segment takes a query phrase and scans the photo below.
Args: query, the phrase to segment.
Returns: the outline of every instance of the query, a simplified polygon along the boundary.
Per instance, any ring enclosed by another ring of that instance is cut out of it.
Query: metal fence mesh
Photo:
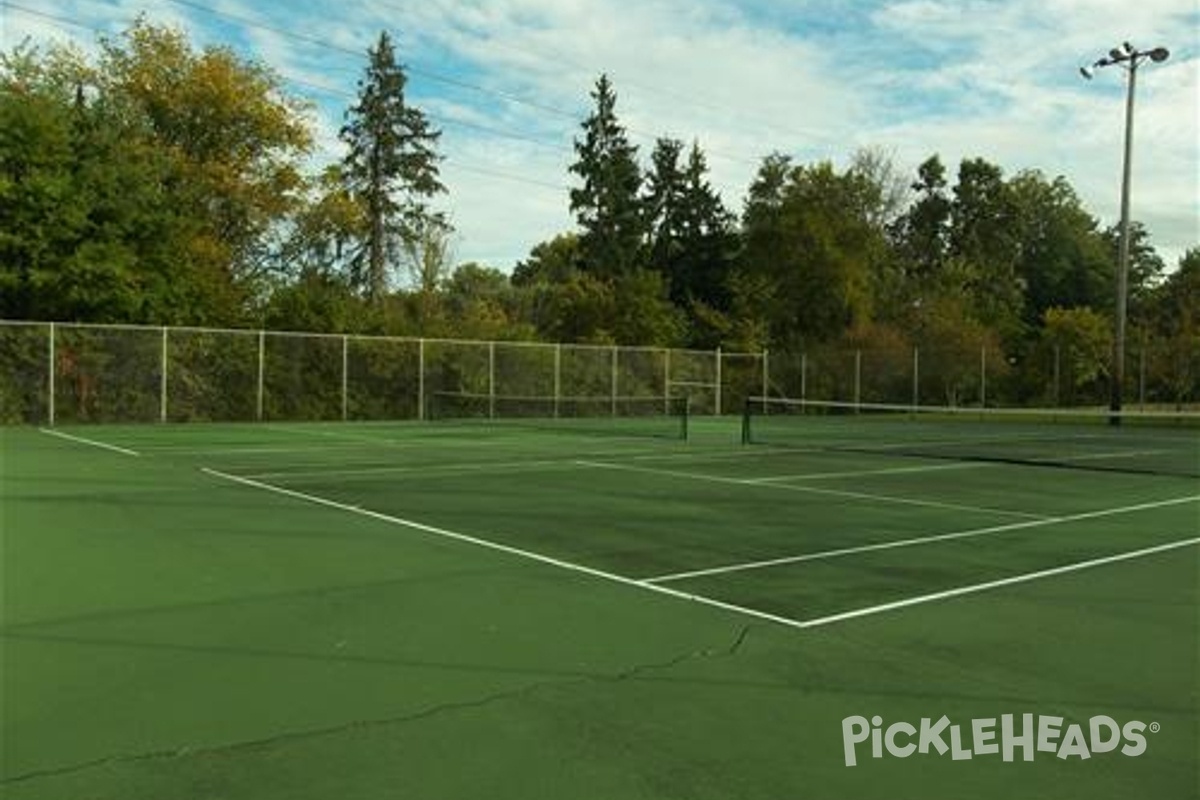
[[[616,415],[621,398],[687,398],[692,414],[739,414],[747,397],[768,396],[837,402],[976,407],[995,406],[1081,407],[1105,405],[1110,393],[1106,354],[1046,343],[1033,346],[1018,361],[993,344],[945,343],[915,348],[899,339],[860,347],[815,346],[798,353],[753,353],[521,342],[492,342],[249,331],[0,321],[0,423],[54,423],[423,419],[431,396],[446,393],[496,398],[609,399]],[[1127,350],[1125,397],[1128,405],[1186,407],[1200,401],[1200,348],[1188,341],[1134,341]]]

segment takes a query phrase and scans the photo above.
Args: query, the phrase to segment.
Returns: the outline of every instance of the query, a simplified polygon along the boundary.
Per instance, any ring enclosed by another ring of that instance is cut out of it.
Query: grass
[[[563,798],[1190,798],[1198,794],[1198,612],[1200,505],[1195,479],[992,464],[950,464],[885,454],[810,453],[742,447],[733,422],[695,419],[690,443],[475,426],[298,424],[64,428],[72,440],[21,427],[2,430],[0,505],[3,604],[0,616],[0,794],[7,798]],[[969,731],[970,721],[1026,712],[1084,726],[1096,714],[1160,725],[1140,757],[1100,752],[1085,760],[1038,753],[1033,762],[927,755],[875,758],[860,744],[857,767],[845,766],[841,720],[854,715],[912,722],[946,715]],[[1178,542],[1171,550],[891,610],[882,605]],[[900,542],[911,543],[730,572],[728,566]],[[879,612],[805,628],[796,624],[873,608]],[[691,578],[644,582],[694,570],[719,570]]]

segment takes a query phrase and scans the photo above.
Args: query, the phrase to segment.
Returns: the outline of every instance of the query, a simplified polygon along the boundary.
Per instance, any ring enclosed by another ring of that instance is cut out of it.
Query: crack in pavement
[[[616,673],[598,674],[566,679],[540,681],[512,689],[491,693],[475,699],[443,703],[408,714],[373,720],[354,720],[328,727],[286,732],[263,738],[194,748],[184,747],[121,755],[114,755],[54,768],[37,770],[0,780],[0,787],[38,779],[57,777],[109,766],[197,756],[218,755],[269,747],[286,742],[332,736],[352,731],[406,724],[425,720],[445,714],[482,708],[495,703],[522,698],[548,688],[560,688],[597,683],[618,683],[635,679],[645,673],[665,671],[690,661],[735,656],[747,641],[753,625],[742,625],[732,642],[726,645],[689,651],[664,661],[633,665]]]

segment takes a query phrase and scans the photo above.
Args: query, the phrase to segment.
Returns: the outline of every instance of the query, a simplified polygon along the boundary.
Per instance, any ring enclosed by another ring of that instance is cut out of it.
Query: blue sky
[[[590,108],[589,92],[601,71],[609,74],[618,92],[618,114],[647,162],[656,136],[697,140],[708,155],[714,184],[735,212],[763,156],[782,151],[803,162],[826,159],[842,166],[860,146],[884,149],[907,175],[934,152],[953,170],[961,159],[979,156],[1000,164],[1008,175],[1031,168],[1066,177],[1105,225],[1117,220],[1123,127],[1124,73],[1105,69],[1087,83],[1076,70],[1126,39],[1143,48],[1168,46],[1171,60],[1139,70],[1135,139],[1134,216],[1146,223],[1159,250],[1171,263],[1200,240],[1200,6],[1193,0],[863,0],[395,0],[276,2],[245,0],[0,0],[0,46],[8,50],[27,36],[39,41],[71,39],[87,50],[96,30],[117,33],[140,13],[153,22],[181,26],[197,44],[222,44],[275,67],[296,94],[313,100],[322,160],[341,155],[336,134],[371,45],[383,29],[390,30],[409,73],[409,96],[442,129],[443,179],[451,191],[443,202],[456,227],[455,258],[508,269],[537,243],[574,226],[566,205],[573,140]]]

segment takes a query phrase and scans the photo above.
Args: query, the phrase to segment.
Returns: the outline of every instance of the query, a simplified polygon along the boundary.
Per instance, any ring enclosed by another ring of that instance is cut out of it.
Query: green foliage
[[[581,390],[606,392],[611,343],[770,352],[781,376],[799,375],[795,353],[811,353],[813,392],[853,392],[851,352],[866,360],[873,376],[858,390],[885,400],[906,400],[914,390],[904,354],[919,348],[921,402],[974,402],[983,398],[977,367],[982,357],[999,383],[988,392],[1019,401],[1092,402],[1104,396],[1119,239],[1116,229],[1101,230],[1066,179],[1027,169],[1010,177],[983,157],[962,160],[953,179],[936,153],[903,180],[885,150],[859,149],[843,170],[826,161],[802,165],[779,153],[763,159],[736,219],[711,184],[704,150],[674,138],[659,139],[644,166],[617,117],[615,87],[602,75],[575,149],[569,207],[579,227],[537,244],[509,276],[485,264],[455,265],[450,222],[430,205],[441,192],[437,132],[406,98],[406,77],[386,32],[369,51],[366,69],[341,134],[350,151],[345,161],[308,176],[301,169],[312,142],[305,104],[289,96],[273,70],[220,47],[195,48],[180,31],[139,21],[119,36],[102,38],[94,57],[63,47],[21,47],[0,58],[0,316],[9,318],[229,326],[410,336],[555,341],[596,345],[572,350]],[[1131,225],[1129,374],[1139,374],[1151,402],[1188,403],[1200,398],[1200,249],[1190,250],[1177,271],[1168,274],[1143,225]],[[66,418],[105,419],[118,399],[141,415],[153,415],[156,386],[89,383],[94,375],[146,364],[156,343],[125,353],[106,342],[67,341],[62,388]],[[179,418],[246,418],[248,398],[208,396],[203,388],[256,370],[251,338],[226,352],[199,336],[176,343]],[[286,354],[291,372],[270,374],[265,413],[336,418],[342,411],[332,369],[341,355],[314,345]],[[347,352],[363,379],[411,383],[413,354],[383,344]],[[448,350],[440,368],[448,387],[478,381],[478,355]],[[36,388],[17,384],[0,391],[0,416],[29,418]],[[385,413],[363,391],[346,413]],[[411,391],[386,408],[408,414],[414,401]],[[39,345],[22,342],[11,358],[28,361]],[[632,385],[654,386],[652,363]]]
[[[871,187],[853,172],[838,174],[828,162],[809,167],[791,167],[787,159],[773,158],[766,160],[750,193],[743,219],[744,245],[740,269],[758,280],[739,282],[738,287],[757,289],[753,315],[767,323],[773,344],[794,347],[805,341],[827,341],[839,335],[846,329],[870,317],[873,301],[870,278],[873,263],[882,256],[883,234],[870,222]]]
[[[119,38],[103,39],[93,63],[73,51],[19,49],[0,63],[0,197],[0,284],[5,290],[0,313],[15,317],[99,321],[231,323],[243,317],[260,288],[272,231],[294,207],[300,177],[297,163],[311,143],[301,104],[288,98],[276,77],[263,66],[238,60],[230,51],[216,47],[195,53],[181,33],[139,21]]]
[[[1064,308],[1052,307],[1045,312],[1041,341],[1043,347],[1054,351],[1057,399],[1060,404],[1070,405],[1103,395],[1104,381],[1109,374],[1113,339],[1112,326],[1107,318],[1088,308]]]
[[[532,248],[529,258],[516,265],[511,277],[514,286],[522,287],[566,282],[578,270],[581,256],[579,235],[572,233],[556,235],[553,239],[537,244]]]
[[[433,228],[448,229],[448,224],[440,214],[430,211],[429,200],[446,190],[439,178],[436,145],[441,133],[430,126],[422,110],[408,103],[405,96],[406,76],[397,62],[389,34],[382,32],[376,46],[370,49],[366,74],[359,84],[359,102],[347,112],[347,121],[340,135],[349,148],[344,164],[344,179],[352,197],[364,207],[365,223],[350,261],[352,283],[362,289],[369,298],[378,303],[389,288],[390,274],[407,251],[411,263],[413,249],[423,249]]]
[[[582,186],[570,191],[570,208],[582,229],[580,266],[584,271],[606,278],[620,276],[639,268],[647,223],[640,194],[642,176],[636,160],[636,147],[631,145],[615,114],[616,96],[607,76],[601,76],[592,95],[597,107],[583,124],[584,138],[575,142],[577,159],[569,170],[582,181]]]

